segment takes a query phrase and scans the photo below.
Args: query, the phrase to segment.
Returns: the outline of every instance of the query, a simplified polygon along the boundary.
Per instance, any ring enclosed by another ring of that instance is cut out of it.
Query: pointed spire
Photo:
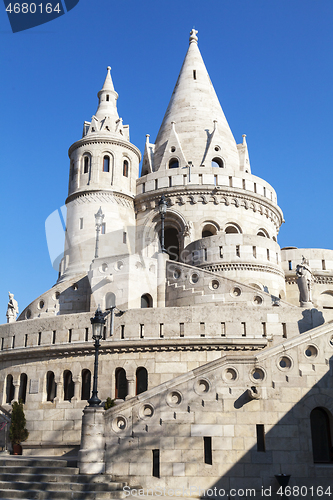
[[[119,118],[116,102],[118,98],[118,95],[114,88],[110,72],[112,67],[108,66],[107,69],[107,73],[102,89],[98,92],[99,104],[98,108],[95,115],[99,120],[103,120],[107,117],[112,119],[110,120],[116,122]]]
[[[103,91],[113,91],[114,93],[114,88],[112,80],[110,70],[111,72],[111,68],[109,65],[107,68],[107,74],[102,89],[99,93]],[[98,96],[99,98],[99,95]]]
[[[221,151],[225,166],[239,170],[239,158],[235,140],[230,129],[212,84],[198,47],[197,30],[191,29],[188,50],[161,126],[156,139],[154,161],[154,169],[167,168],[165,161],[166,146],[172,132],[172,122],[177,122],[177,133],[185,158],[190,158],[194,165],[201,165],[205,157],[207,161],[211,160],[206,157],[207,151],[214,127],[213,121],[217,119],[219,127],[219,135],[222,142]]]

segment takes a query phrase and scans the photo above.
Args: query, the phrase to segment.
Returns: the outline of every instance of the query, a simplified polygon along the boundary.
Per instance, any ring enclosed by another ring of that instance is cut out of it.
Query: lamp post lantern
[[[99,242],[99,237],[100,229],[103,223],[103,220],[105,216],[102,212],[101,206],[98,211],[95,215],[95,219],[96,235],[95,255],[95,258],[98,258]]]
[[[100,406],[101,401],[98,397],[97,385],[98,379],[98,356],[100,344],[100,339],[102,338],[104,325],[105,325],[105,316],[98,305],[94,318],[91,318],[92,330],[94,342],[95,352],[94,370],[93,385],[92,395],[88,402],[90,407],[96,407]]]
[[[161,216],[161,247],[162,253],[166,253],[165,244],[165,231],[164,226],[165,214],[167,210],[167,202],[165,197],[163,193],[162,196],[159,202],[159,212]]]

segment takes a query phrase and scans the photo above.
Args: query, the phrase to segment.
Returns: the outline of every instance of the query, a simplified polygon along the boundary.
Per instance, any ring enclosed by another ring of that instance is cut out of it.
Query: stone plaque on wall
[[[30,381],[29,394],[38,394],[39,390],[39,381],[38,379],[36,380],[31,379]]]

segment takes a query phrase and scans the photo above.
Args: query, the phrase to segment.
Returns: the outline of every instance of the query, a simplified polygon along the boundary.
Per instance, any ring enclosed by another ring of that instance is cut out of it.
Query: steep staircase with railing
[[[76,466],[76,461],[68,459],[35,457],[35,458],[7,456],[2,458],[0,455],[0,499],[43,500],[57,499],[62,500],[103,500],[120,499],[126,496],[123,488],[127,483],[112,481],[112,477],[106,474],[94,475],[79,474],[79,470]]]

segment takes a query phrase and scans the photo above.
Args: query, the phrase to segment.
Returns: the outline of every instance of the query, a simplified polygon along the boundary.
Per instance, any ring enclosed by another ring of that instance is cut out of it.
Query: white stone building
[[[192,488],[191,496],[203,496],[199,489],[277,488],[276,474],[290,474],[290,485],[309,487],[328,486],[333,475],[332,433],[333,401],[331,359],[333,352],[333,250],[281,248],[276,240],[283,218],[273,186],[252,174],[245,135],[239,144],[234,140],[199,51],[196,30],[191,31],[189,48],[154,145],[147,136],[140,179],[139,175],[140,151],[129,140],[129,128],[117,114],[117,96],[109,70],[99,95],[98,109],[90,122],[84,122],[83,137],[71,146],[65,248],[59,264],[58,283],[26,307],[16,321],[0,326],[0,392],[2,411],[9,411],[11,402],[23,398],[30,436],[24,447],[25,455],[58,455],[79,451],[81,472],[107,472],[148,488]],[[99,358],[99,398],[115,398],[117,405],[109,410],[86,408],[81,440],[82,413],[90,396],[94,359],[90,320],[99,303],[103,311],[118,306],[107,320]],[[164,229],[166,253],[160,251],[161,223],[159,203],[163,194],[167,200]],[[103,216],[97,243],[95,217],[100,208]]]

